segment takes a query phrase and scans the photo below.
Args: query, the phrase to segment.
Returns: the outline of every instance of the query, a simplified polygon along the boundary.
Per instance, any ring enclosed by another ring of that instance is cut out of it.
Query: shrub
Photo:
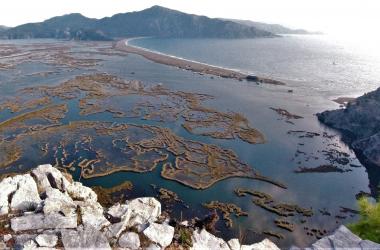
[[[380,243],[380,202],[375,203],[371,203],[367,198],[361,198],[358,202],[359,206],[360,218],[358,222],[348,225],[348,228],[354,233],[364,239],[370,240],[375,242]]]

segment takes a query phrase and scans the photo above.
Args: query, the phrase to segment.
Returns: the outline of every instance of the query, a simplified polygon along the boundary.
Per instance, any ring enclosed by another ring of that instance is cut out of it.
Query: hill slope
[[[302,29],[291,29],[281,25],[277,24],[269,24],[260,22],[256,22],[248,20],[228,19],[221,19],[223,20],[227,20],[240,24],[245,25],[269,32],[275,34],[313,34],[315,33]]]
[[[1,25],[0,26],[0,32],[4,31],[8,29],[8,27]]]
[[[99,19],[91,19],[78,14],[71,14],[52,18],[40,23],[31,23],[18,26],[2,32],[1,37],[10,39],[31,38],[60,38],[84,40],[106,40],[121,37],[152,36],[161,37],[175,37],[179,38],[183,37],[200,38],[243,38],[270,37],[275,36],[270,32],[264,31],[257,28],[225,20],[218,19],[214,19],[203,16],[192,15],[158,6],[154,6],[150,8],[140,11],[113,15],[115,16]]]
[[[42,38],[74,39],[83,40],[109,40],[109,38],[103,35],[101,31],[95,29],[95,25],[98,19],[91,19],[75,13],[76,14],[71,14],[52,18],[40,23],[30,23],[18,26],[7,30],[3,32],[2,37],[10,39]]]

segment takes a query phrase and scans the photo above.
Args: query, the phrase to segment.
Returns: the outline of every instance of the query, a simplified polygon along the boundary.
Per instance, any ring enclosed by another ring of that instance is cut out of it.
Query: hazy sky
[[[244,19],[283,24],[291,27],[322,31],[328,33],[348,34],[352,32],[373,33],[378,32],[380,21],[380,0],[374,0],[231,0],[155,0],[42,0],[0,0],[0,25],[13,26],[28,22],[38,22],[53,16],[76,12],[82,13],[86,16],[99,18],[117,13],[139,10],[155,5],[159,5],[191,13],[206,15],[212,17],[220,17]]]

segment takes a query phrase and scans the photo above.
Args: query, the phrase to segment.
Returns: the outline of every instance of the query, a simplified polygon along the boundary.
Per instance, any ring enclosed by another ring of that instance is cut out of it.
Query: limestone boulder
[[[161,203],[154,198],[150,197],[145,197],[143,198],[139,198],[128,201],[124,204],[116,204],[109,209],[108,209],[107,213],[115,219],[121,220],[120,222],[111,225],[105,229],[106,234],[108,238],[118,238],[123,231],[127,228],[135,227],[140,233],[147,227],[149,223],[156,221],[161,214]]]
[[[27,175],[19,175],[12,177],[6,178],[0,182],[0,215],[4,215],[9,213],[10,209],[16,211],[26,211],[33,210],[40,206],[41,202],[35,181],[31,176],[26,174]]]
[[[140,225],[144,225],[151,222],[155,222],[161,214],[161,205],[159,201],[154,198],[150,197],[145,197],[143,198],[139,198],[129,201],[125,202],[128,207],[128,211],[123,217],[122,215],[122,220],[126,222],[127,227],[132,227]]]
[[[70,185],[70,183],[59,170],[53,167],[49,164],[45,164],[47,165],[41,165],[37,167],[38,168],[32,170],[31,174],[36,178],[38,187],[41,192],[45,192],[48,188],[53,188],[58,189],[65,192],[66,188]]]
[[[226,242],[222,239],[215,236],[211,234],[204,229],[200,230],[195,230],[192,237],[193,246],[189,249],[194,250],[203,250],[207,249],[220,250],[230,250],[230,248]]]
[[[22,247],[23,250],[34,250],[38,248],[37,244],[34,240],[30,240],[26,242],[25,242]]]
[[[149,246],[144,249],[146,250],[160,250],[164,249],[162,248],[157,244],[153,243],[149,245]]]
[[[16,178],[12,177],[10,177],[3,179],[0,183],[0,191],[1,189],[0,196],[0,215],[4,215],[9,213],[9,199],[10,195],[16,191],[18,187],[17,181]]]
[[[143,232],[144,235],[151,241],[160,245],[163,249],[167,247],[167,246],[171,244],[174,234],[174,227],[171,226],[166,224],[151,223]]]
[[[104,234],[95,228],[91,226],[82,227],[84,226],[80,226],[74,230],[62,230],[61,232],[62,238],[62,242],[65,249],[111,249],[107,239]]]
[[[37,235],[35,234],[31,234],[25,233],[27,234],[22,234],[16,235],[13,237],[15,241],[15,248],[18,249],[22,248],[24,245],[26,243],[30,241],[34,241]]]
[[[32,211],[39,207],[41,203],[41,201],[37,188],[37,186],[34,180],[31,176],[27,174],[27,175],[16,176],[13,178],[17,179],[17,182],[18,188],[14,194],[12,198],[10,206],[12,210],[19,211]]]
[[[235,239],[232,239],[227,242],[229,247],[230,247],[231,250],[240,250],[241,246],[241,245],[238,239],[234,238]]]
[[[140,241],[139,236],[137,233],[131,232],[127,232],[120,236],[118,243],[119,247],[128,249],[133,250],[138,250],[140,246]]]
[[[362,240],[361,238],[354,234],[347,228],[342,224],[333,234],[328,236],[324,237],[316,242],[312,245],[311,249],[317,250],[328,249],[380,249],[380,244],[375,243],[367,240]]]
[[[106,226],[110,225],[110,223],[104,216],[104,211],[102,206],[97,202],[89,202],[85,201],[87,202],[77,202],[77,205],[79,205],[83,225],[86,227],[87,226],[91,226],[99,230]]]
[[[66,190],[67,192],[73,200],[83,201],[90,202],[97,202],[97,196],[95,192],[90,188],[82,185],[82,183],[78,182],[74,182],[69,185]]]
[[[75,213],[77,205],[74,202],[71,198],[67,193],[63,193],[57,189],[49,188],[47,188],[46,193],[47,198],[44,200],[43,205],[43,212],[46,214],[55,213],[59,212],[65,215],[66,216],[71,216]]]
[[[111,216],[116,219],[120,219],[127,213],[128,209],[128,205],[124,204],[117,203],[108,209],[107,214]]]
[[[118,223],[112,224],[104,229],[105,234],[107,238],[111,240],[112,239],[117,239],[126,228],[126,223],[124,222],[120,222]]]
[[[240,249],[243,250],[260,250],[264,249],[269,250],[280,250],[273,242],[268,239],[264,239],[263,241],[250,245],[242,245]]]
[[[52,234],[41,234],[36,237],[35,240],[40,247],[51,247],[49,248],[55,247],[58,241],[58,237],[56,235]]]
[[[75,215],[68,217],[64,216],[59,213],[53,213],[45,215],[40,213],[41,214],[33,214],[16,217],[11,219],[11,229],[16,232],[24,231],[28,230],[51,229],[73,228],[77,228],[77,216]]]

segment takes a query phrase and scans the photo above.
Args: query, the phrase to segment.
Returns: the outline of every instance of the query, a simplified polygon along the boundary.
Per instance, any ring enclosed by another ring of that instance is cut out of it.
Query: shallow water
[[[264,144],[254,145],[238,140],[224,140],[191,134],[178,123],[163,123],[143,120],[136,118],[114,118],[110,112],[80,117],[77,99],[69,102],[69,112],[62,122],[66,124],[71,121],[80,120],[111,121],[164,126],[170,128],[178,135],[185,138],[214,144],[235,151],[239,158],[256,169],[262,174],[286,184],[287,190],[261,181],[241,178],[232,178],[218,182],[206,190],[195,190],[174,181],[164,179],[160,176],[161,164],[152,172],[142,174],[127,172],[121,172],[102,177],[82,180],[88,186],[99,185],[110,188],[127,180],[133,181],[134,190],[128,194],[128,198],[157,195],[149,184],[154,184],[174,191],[190,206],[189,210],[179,205],[175,207],[174,214],[185,219],[190,219],[194,216],[202,217],[209,212],[200,204],[214,200],[235,203],[248,213],[249,217],[242,217],[235,221],[233,229],[227,229],[222,220],[218,225],[219,235],[227,239],[238,236],[240,230],[247,232],[246,243],[252,243],[266,236],[261,234],[262,231],[271,230],[284,234],[286,238],[281,240],[271,239],[283,247],[292,245],[305,246],[317,239],[306,235],[304,227],[325,229],[331,231],[343,223],[347,223],[355,219],[348,214],[346,219],[336,219],[335,215],[345,215],[340,212],[340,206],[352,208],[356,208],[356,194],[360,191],[368,192],[368,177],[364,167],[356,168],[347,167],[352,172],[338,173],[310,173],[296,174],[292,172],[300,166],[314,167],[328,163],[321,150],[336,148],[328,144],[334,142],[341,146],[339,150],[348,153],[352,164],[360,165],[353,152],[339,140],[338,136],[331,140],[320,136],[312,138],[302,138],[286,133],[290,130],[303,130],[334,135],[338,134],[320,124],[314,114],[323,110],[337,108],[337,104],[329,100],[331,96],[364,92],[376,86],[368,84],[361,89],[353,83],[348,83],[347,88],[331,88],[323,91],[316,85],[317,79],[308,82],[308,86],[302,81],[292,78],[287,86],[258,85],[234,80],[208,77],[151,62],[136,55],[120,56],[94,56],[103,59],[100,65],[89,69],[68,70],[57,68],[58,73],[45,76],[24,77],[28,74],[47,70],[47,66],[27,63],[17,66],[18,75],[12,74],[13,71],[0,71],[0,97],[16,95],[15,90],[31,85],[54,85],[83,73],[104,72],[116,75],[124,79],[138,79],[147,84],[160,84],[171,89],[192,92],[210,94],[216,98],[206,102],[207,106],[215,108],[220,111],[235,111],[243,114],[248,118],[252,125],[263,133],[268,141]],[[277,216],[253,204],[250,197],[239,197],[234,194],[234,190],[239,187],[249,188],[268,193],[277,201],[288,203],[294,203],[306,208],[313,208],[314,216],[307,219],[306,224],[300,224],[300,217],[287,218],[297,224],[293,233],[276,227],[273,221]],[[287,79],[286,69],[282,67],[287,63],[280,60],[271,73],[264,70],[270,68],[270,59],[276,61],[276,56],[265,56],[269,61],[256,61],[249,65],[242,61],[240,70],[255,72]],[[188,54],[194,55],[189,59],[198,59],[204,45],[201,40],[157,40],[169,51],[174,49],[171,44],[176,43],[179,49],[189,43],[200,46]],[[305,119],[293,120],[294,125],[286,122],[269,107],[284,108],[292,113],[303,116]],[[270,48],[284,40],[272,39],[250,41]],[[45,163],[29,154],[29,167]],[[0,123],[13,115],[7,109],[0,113]],[[326,208],[333,216],[324,216],[317,210]],[[225,41],[211,40],[221,46],[234,41]],[[238,67],[233,61],[221,59],[232,63],[221,66]],[[303,151],[307,156],[301,155],[294,159],[297,150]],[[141,46],[154,40],[137,40]],[[129,100],[123,100],[113,100],[126,106]],[[302,76],[306,79],[314,78],[309,72]],[[218,64],[210,56],[207,63]],[[248,41],[236,41],[235,47]],[[319,157],[319,159],[305,159],[311,155]],[[294,89],[294,93],[288,93],[289,88]],[[282,47],[275,50],[283,51],[287,49]],[[177,56],[187,56],[178,52]],[[292,54],[292,50],[283,53]],[[331,79],[337,83],[340,79]],[[0,170],[1,174],[9,170]],[[297,70],[293,69],[298,74],[303,74]],[[208,39],[203,42],[209,44]],[[18,41],[26,43],[30,41]]]

